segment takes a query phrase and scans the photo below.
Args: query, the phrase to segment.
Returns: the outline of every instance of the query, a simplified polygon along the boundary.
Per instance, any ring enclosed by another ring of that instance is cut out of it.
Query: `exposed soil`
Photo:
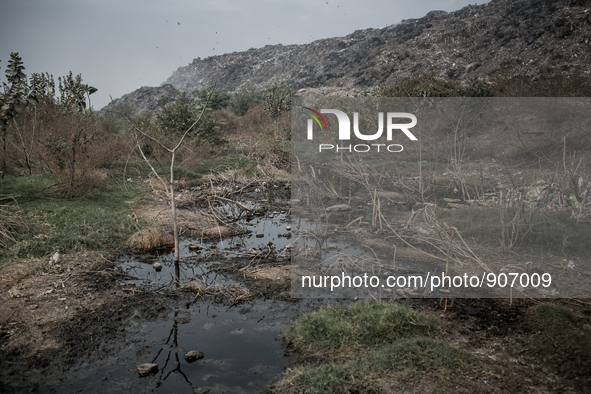
[[[503,299],[463,299],[447,302],[439,300],[430,300],[417,307],[440,317],[449,324],[450,339],[473,356],[472,369],[453,380],[446,391],[453,392],[545,392],[576,393],[591,392],[591,303],[575,300],[554,300],[548,301],[516,299],[512,301]],[[541,304],[559,306],[572,312],[574,321],[551,322],[538,320],[533,312]],[[441,392],[440,388],[434,392]]]
[[[155,319],[168,309],[167,298],[155,293],[149,293],[123,282],[126,278],[113,261],[98,254],[64,256],[59,263],[50,265],[48,260],[29,260],[4,268],[1,275],[0,290],[0,350],[2,354],[0,373],[0,391],[4,392],[32,390],[38,388],[51,391],[73,365],[109,354],[116,354],[120,349],[125,332],[125,321],[135,316],[141,319]]]

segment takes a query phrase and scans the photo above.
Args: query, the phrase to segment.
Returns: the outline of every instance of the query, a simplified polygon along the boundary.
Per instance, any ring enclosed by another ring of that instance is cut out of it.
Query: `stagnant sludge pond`
[[[99,392],[156,392],[169,393],[218,392],[235,393],[260,392],[271,384],[288,364],[288,360],[283,356],[284,350],[278,338],[280,332],[290,321],[301,313],[302,305],[276,301],[268,300],[232,307],[210,302],[201,302],[185,307],[178,307],[169,313],[166,320],[155,322],[131,322],[127,330],[128,344],[116,357],[81,366],[79,371],[70,377],[72,381],[62,387],[63,391]],[[156,363],[160,367],[154,375],[139,378],[136,367],[143,363]],[[185,353],[195,348],[204,353],[204,358],[189,364],[184,358]]]
[[[137,315],[124,323],[125,339],[118,346],[118,352],[110,352],[108,357],[79,364],[65,378],[58,392],[97,392],[226,393],[255,393],[263,391],[276,381],[289,362],[279,336],[287,325],[314,305],[319,305],[319,301],[256,297],[243,302],[216,296],[205,298],[193,297],[190,293],[171,302],[169,296],[167,312],[153,321],[147,321]],[[117,285],[142,291],[166,293],[167,290],[186,288],[187,284],[194,283],[204,287],[240,288],[241,282],[237,277],[220,273],[220,268],[238,259],[246,260],[256,258],[266,263],[280,261],[289,266],[289,251],[291,240],[288,201],[285,190],[277,201],[267,195],[262,201],[265,205],[280,204],[278,208],[269,209],[260,214],[241,217],[244,212],[233,203],[218,204],[214,213],[225,218],[239,217],[235,226],[244,229],[243,234],[219,239],[182,238],[180,248],[180,263],[175,264],[171,249],[158,249],[148,253],[123,256],[116,263],[123,274]],[[137,367],[145,363],[158,364],[158,368],[146,376],[140,376]],[[186,361],[185,354],[190,351],[203,352],[203,357],[193,362]],[[244,205],[254,210],[261,202],[244,201]],[[263,252],[272,250],[272,254]]]

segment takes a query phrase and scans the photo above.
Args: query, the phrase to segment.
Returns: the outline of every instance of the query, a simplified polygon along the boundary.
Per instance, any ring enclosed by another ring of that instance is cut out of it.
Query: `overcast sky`
[[[211,1],[185,0],[0,0],[0,73],[3,82],[5,68],[11,52],[20,52],[28,76],[33,72],[48,72],[56,78],[68,73],[81,74],[84,82],[99,89],[91,98],[93,107],[98,110],[108,103],[110,97],[117,98],[142,86],[159,86],[178,68],[186,65],[194,59],[277,44],[303,44],[319,39],[347,35],[358,29],[382,28],[405,19],[422,17],[431,10],[455,11],[471,3],[466,0],[366,0],[362,1],[344,0],[288,0]]]

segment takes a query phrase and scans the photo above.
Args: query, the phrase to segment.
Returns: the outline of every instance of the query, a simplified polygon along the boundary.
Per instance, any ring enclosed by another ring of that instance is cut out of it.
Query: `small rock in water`
[[[263,238],[264,236],[264,234],[260,233],[262,234],[256,234],[256,238]]]
[[[337,205],[336,205],[326,208],[326,212],[330,212],[347,211],[351,209],[351,207],[345,204],[339,204]]]
[[[290,225],[289,227],[288,225],[286,228],[287,231],[290,231],[291,229]]]
[[[147,376],[151,374],[156,373],[158,370],[158,364],[157,364],[145,363],[147,364],[142,364],[137,367],[138,372],[141,378],[142,377]]]
[[[154,262],[153,267],[157,272],[160,272],[162,269],[162,265],[159,263],[155,263]]]
[[[184,357],[185,357],[185,360],[190,363],[194,362],[202,358],[204,358],[204,353],[200,351],[197,351],[194,350],[187,352]]]

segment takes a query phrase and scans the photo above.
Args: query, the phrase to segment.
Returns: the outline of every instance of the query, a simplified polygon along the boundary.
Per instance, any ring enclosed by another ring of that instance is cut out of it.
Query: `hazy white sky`
[[[399,22],[403,19],[422,17],[431,10],[454,11],[471,3],[467,0],[366,0],[362,1],[344,0],[257,0],[241,1],[220,0],[216,1],[192,0],[0,0],[0,73],[4,82],[4,71],[11,52],[20,52],[28,76],[33,72],[48,72],[56,78],[71,71],[75,74],[81,73],[84,82],[99,89],[92,97],[92,106],[98,110],[108,103],[110,97],[117,98],[142,86],[159,86],[179,67],[187,65],[194,59],[277,44],[301,44],[324,38],[347,35],[358,29],[379,28]]]

